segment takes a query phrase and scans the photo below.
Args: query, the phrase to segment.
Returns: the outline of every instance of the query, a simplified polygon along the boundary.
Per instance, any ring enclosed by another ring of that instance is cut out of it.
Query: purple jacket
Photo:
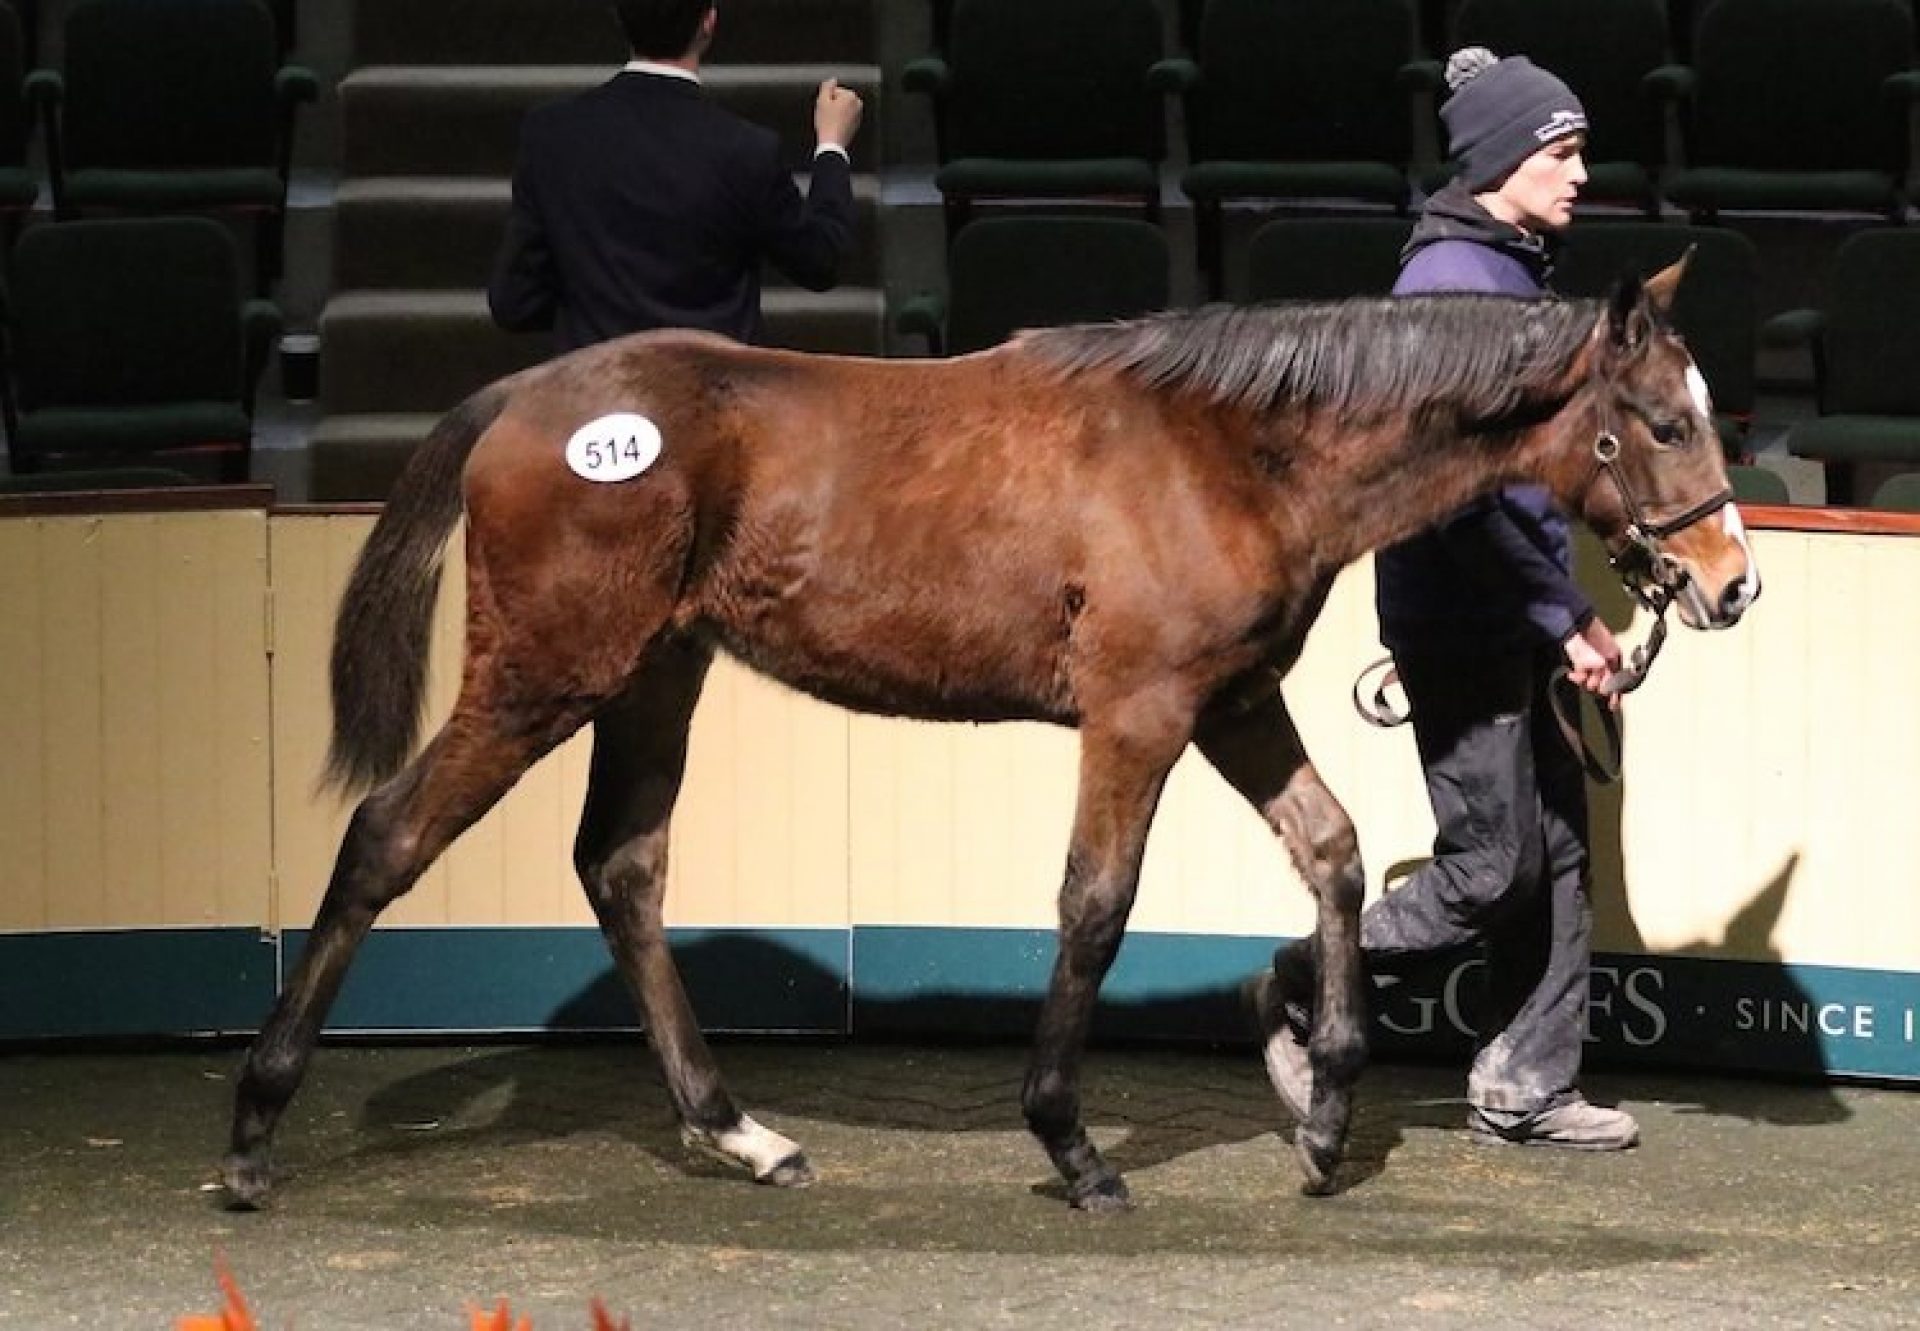
[[[1391,651],[1505,652],[1561,643],[1594,615],[1594,607],[1572,578],[1569,523],[1540,486],[1512,486],[1476,500],[1418,534],[1379,553],[1376,562],[1376,602],[1383,644]],[[1395,295],[1468,290],[1533,298],[1546,295],[1552,256],[1547,242],[1492,217],[1456,182],[1430,198],[1403,254]]]

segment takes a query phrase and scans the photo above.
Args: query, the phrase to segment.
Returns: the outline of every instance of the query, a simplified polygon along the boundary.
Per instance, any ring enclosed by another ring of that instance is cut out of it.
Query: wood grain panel
[[[41,695],[46,668],[46,584],[41,566],[43,522],[30,519],[0,520],[0,593],[0,668],[10,686],[0,690],[0,753],[4,753],[8,778],[0,783],[0,864],[6,865],[7,889],[0,892],[0,931],[26,931],[46,928],[51,920],[46,857],[46,822],[49,815],[46,766],[47,718]]]

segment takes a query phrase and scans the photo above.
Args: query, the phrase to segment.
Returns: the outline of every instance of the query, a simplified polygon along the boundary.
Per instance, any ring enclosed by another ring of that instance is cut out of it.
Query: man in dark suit
[[[809,195],[803,199],[784,161],[776,134],[716,106],[702,92],[698,69],[716,28],[714,0],[616,0],[615,8],[635,58],[610,81],[588,92],[533,110],[524,120],[509,227],[488,288],[494,321],[511,332],[552,328],[561,351],[650,328],[685,327],[716,331],[747,342],[761,341],[760,270],[763,259],[810,290],[831,288],[852,239],[854,213],[847,148],[861,123],[862,102],[830,79],[819,87],[813,114],[817,139]]]

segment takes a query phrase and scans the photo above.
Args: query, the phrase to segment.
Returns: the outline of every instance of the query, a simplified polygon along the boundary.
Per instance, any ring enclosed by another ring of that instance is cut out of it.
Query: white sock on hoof
[[[689,1126],[683,1129],[683,1137],[689,1144],[716,1154],[729,1161],[746,1166],[756,1178],[763,1178],[789,1158],[801,1152],[797,1143],[760,1125],[748,1115],[742,1114],[736,1127],[715,1134]]]

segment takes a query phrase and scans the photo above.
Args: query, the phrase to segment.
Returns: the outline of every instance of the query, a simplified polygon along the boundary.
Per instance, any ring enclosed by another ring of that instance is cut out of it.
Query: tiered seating
[[[1856,464],[1903,466],[1907,406],[1886,383],[1864,392],[1857,347],[1873,344],[1883,359],[1904,347],[1904,328],[1861,321],[1848,290],[1878,287],[1887,321],[1910,306],[1884,297],[1892,278],[1801,271],[1863,222],[1909,217],[1907,117],[1916,89],[1911,0],[952,0],[931,0],[916,25],[865,0],[761,0],[749,9],[725,8],[706,76],[710,94],[782,132],[797,172],[807,169],[813,84],[832,72],[868,99],[868,122],[854,150],[862,232],[841,287],[821,295],[792,290],[771,273],[767,301],[773,341],[814,350],[877,352],[886,346],[882,289],[945,288],[938,298],[909,300],[894,325],[901,349],[966,350],[1020,325],[1134,314],[1200,293],[1252,300],[1320,299],[1387,289],[1420,191],[1439,183],[1438,58],[1465,42],[1527,54],[1573,83],[1592,112],[1587,198],[1554,284],[1570,294],[1597,293],[1626,266],[1646,270],[1697,246],[1679,318],[1713,386],[1730,450],[1747,451],[1758,394],[1753,329],[1768,295],[1776,308],[1819,286],[1820,315],[1791,315],[1776,327],[1761,368],[1801,363],[1778,349],[1797,337],[1813,346],[1824,414],[1793,426],[1791,448],[1828,464],[1832,497],[1848,497]],[[478,385],[546,356],[545,338],[502,335],[487,317],[482,288],[504,226],[519,120],[529,106],[604,80],[627,54],[604,0],[356,0],[338,121],[339,185],[329,241],[314,497],[377,498],[432,419]],[[296,31],[293,0],[80,0],[46,11],[62,70],[34,70],[34,0],[0,0],[0,227],[29,215],[37,193],[31,137],[36,104],[50,111],[47,161],[62,214],[253,207],[278,236],[293,111],[314,80],[280,65]],[[935,148],[901,157],[878,93],[877,50],[897,53],[901,82],[932,96]],[[250,33],[216,72],[183,76],[173,55],[192,14]],[[1814,219],[1792,254],[1753,250],[1780,211]],[[1111,223],[1078,231],[961,225],[977,202],[987,221]],[[913,214],[913,167],[939,181],[943,214]],[[228,170],[243,141],[262,194],[243,197]],[[141,146],[148,165],[95,149],[115,135]],[[878,171],[890,149],[899,174],[883,215]],[[185,117],[207,107],[214,129],[181,135]],[[1191,217],[1197,247],[1166,254]],[[930,30],[940,44],[933,60],[913,61]],[[216,91],[244,66],[249,92]],[[1667,221],[1618,221],[1625,208]],[[309,25],[343,16],[310,7]]]
[[[1914,20],[1906,0],[1718,0],[1702,10],[1694,32],[1692,62],[1684,77],[1664,84],[1681,105],[1685,159],[1665,182],[1665,195],[1703,221],[1734,210],[1850,211],[1899,220],[1906,208],[1904,189],[1910,154],[1909,115],[1920,88],[1914,61]]]
[[[38,192],[38,181],[28,165],[27,154],[33,107],[26,92],[25,71],[32,50],[25,36],[19,14],[4,0],[0,0],[0,234],[9,242],[17,229],[21,214],[33,205]]]
[[[435,416],[487,381],[547,356],[547,338],[504,334],[491,325],[483,287],[505,224],[519,121],[530,106],[603,82],[628,56],[606,0],[363,0],[354,7],[354,67],[341,82],[342,160],[334,236],[333,289],[320,318],[322,419],[311,444],[313,495],[320,499],[378,499]],[[703,72],[708,94],[781,133],[797,172],[811,160],[813,89],[831,73],[867,99],[868,120],[853,148],[861,240],[837,289],[816,295],[770,281],[765,303],[772,342],[813,350],[877,352],[882,344],[883,303],[878,291],[877,182],[872,173],[881,129],[870,0],[767,0],[748,9],[723,10],[718,38]]]
[[[280,64],[281,36],[272,13],[260,0],[82,0],[65,22],[63,71],[40,71],[34,85],[44,99],[48,171],[55,213],[63,219],[96,212],[172,212],[233,209],[256,216],[256,276],[263,292],[279,272],[295,111],[318,94],[317,80],[308,69]]]
[[[1410,0],[1208,0],[1202,20],[1187,112],[1190,164],[1180,183],[1195,205],[1200,265],[1213,295],[1226,288],[1222,206],[1233,199],[1300,200],[1383,206],[1403,212],[1409,200],[1415,120],[1430,104],[1438,73],[1418,56],[1415,13]]]

